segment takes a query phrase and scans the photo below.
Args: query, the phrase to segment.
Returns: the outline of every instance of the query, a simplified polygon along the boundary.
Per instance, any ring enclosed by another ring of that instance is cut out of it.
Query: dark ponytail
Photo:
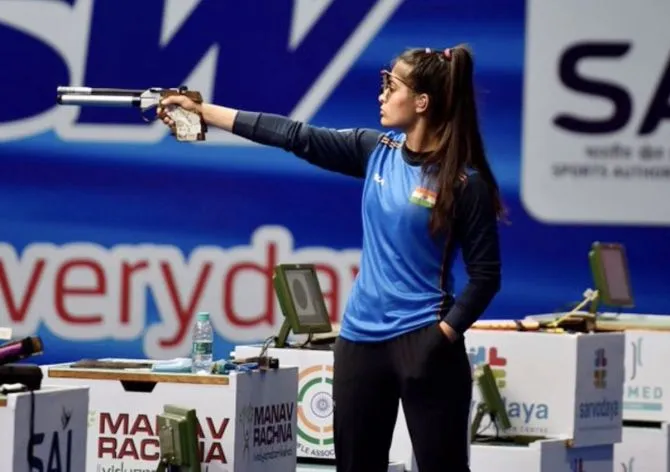
[[[435,235],[448,231],[455,214],[455,202],[460,188],[465,181],[464,177],[466,168],[476,169],[489,188],[495,209],[499,218],[504,218],[505,212],[500,196],[498,185],[487,160],[479,126],[474,84],[474,61],[471,53],[466,46],[460,45],[444,51],[416,49],[404,53],[399,59],[413,66],[409,78],[417,93],[426,93],[430,98],[428,116],[431,130],[438,138],[438,146],[422,163],[423,172],[437,185],[436,203],[432,210],[430,221],[430,232]]]

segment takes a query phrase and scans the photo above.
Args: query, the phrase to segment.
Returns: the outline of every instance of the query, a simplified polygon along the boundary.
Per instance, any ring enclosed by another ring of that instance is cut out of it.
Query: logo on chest
[[[409,201],[414,204],[427,208],[431,208],[435,205],[437,193],[433,191],[423,187],[416,187],[410,196]]]

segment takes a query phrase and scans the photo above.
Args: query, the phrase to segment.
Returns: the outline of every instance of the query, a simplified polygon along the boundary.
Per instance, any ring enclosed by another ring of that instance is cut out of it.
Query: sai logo
[[[506,386],[506,372],[504,368],[507,364],[507,359],[498,355],[498,347],[488,347],[480,346],[476,347],[470,348],[468,354],[472,368],[481,363],[488,363],[496,380],[496,384],[500,390]]]
[[[56,426],[52,431],[48,431],[37,433],[31,433],[28,446],[28,458],[29,470],[35,472],[71,472],[73,468],[73,444],[74,446],[72,422],[73,410],[69,410],[63,407],[60,417],[60,429]]]
[[[312,448],[333,448],[333,435],[332,418],[334,407],[332,392],[333,367],[329,365],[315,365],[304,369],[299,373],[298,411],[298,432],[300,439],[306,443]]]
[[[595,351],[594,368],[594,386],[598,389],[602,389],[606,388],[607,384],[606,376],[607,372],[607,362],[606,351],[604,348],[600,348]]]

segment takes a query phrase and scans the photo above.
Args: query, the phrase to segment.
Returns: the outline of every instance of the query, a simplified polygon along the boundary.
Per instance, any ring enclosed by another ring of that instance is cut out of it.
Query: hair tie
[[[425,48],[425,53],[427,54],[431,54],[432,50],[429,48]]]
[[[451,50],[452,49],[448,48],[444,50],[444,54],[447,59],[448,60],[450,61],[452,57]]]

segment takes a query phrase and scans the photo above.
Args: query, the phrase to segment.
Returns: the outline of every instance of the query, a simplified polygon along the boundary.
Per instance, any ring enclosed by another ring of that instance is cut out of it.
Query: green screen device
[[[201,472],[201,468],[197,433],[198,425],[196,410],[174,405],[165,405],[163,413],[157,416],[159,442],[161,456],[157,472]]]
[[[511,428],[511,424],[503,401],[490,365],[487,363],[483,363],[476,366],[474,370],[473,377],[477,385],[481,395],[481,401],[477,408],[476,415],[471,427],[471,441],[476,441],[478,434],[480,425],[483,419],[484,415],[488,414],[496,428],[497,436],[501,433]]]
[[[315,266],[311,264],[281,264],[276,266],[274,270],[273,281],[276,294],[285,319],[275,342],[275,347],[280,348],[286,347],[287,338],[290,333],[297,334],[308,334],[327,333],[333,331],[322,291],[319,283]]]
[[[633,307],[634,303],[626,254],[624,246],[619,243],[610,243],[594,242],[589,253],[589,262],[595,286],[599,293],[599,304],[620,309]],[[598,310],[595,302],[591,307],[592,314]]]

